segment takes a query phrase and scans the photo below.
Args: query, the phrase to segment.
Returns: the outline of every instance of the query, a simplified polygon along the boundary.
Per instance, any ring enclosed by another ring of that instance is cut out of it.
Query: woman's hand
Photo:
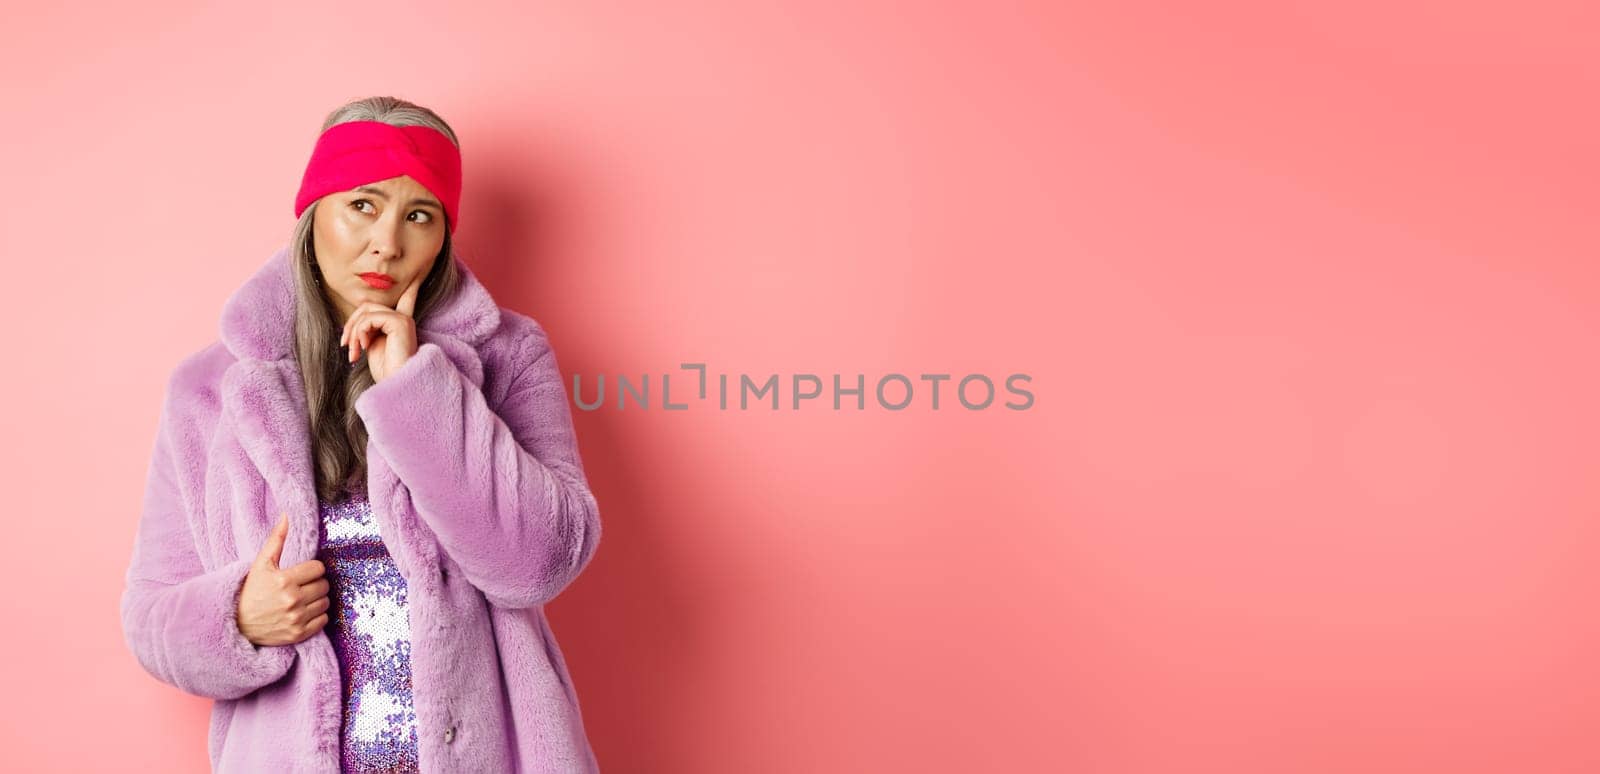
[[[418,349],[418,339],[413,315],[417,294],[426,274],[420,272],[402,294],[394,308],[372,301],[362,302],[346,320],[339,344],[348,348],[350,362],[355,362],[363,348],[367,351],[367,360],[375,382],[380,382],[391,373],[403,366]]]
[[[287,534],[288,522],[285,514],[269,535],[244,581],[239,595],[236,614],[238,627],[247,640],[257,645],[289,645],[305,640],[322,629],[327,622],[329,582],[323,577],[325,568],[321,561],[313,559],[282,570],[278,565]]]

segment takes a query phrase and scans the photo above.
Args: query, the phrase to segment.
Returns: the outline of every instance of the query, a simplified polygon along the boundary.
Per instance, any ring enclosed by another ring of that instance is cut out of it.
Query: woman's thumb
[[[281,559],[282,550],[285,544],[288,526],[287,514],[280,513],[281,518],[269,533],[257,558],[258,562],[264,563],[273,568],[277,568]]]

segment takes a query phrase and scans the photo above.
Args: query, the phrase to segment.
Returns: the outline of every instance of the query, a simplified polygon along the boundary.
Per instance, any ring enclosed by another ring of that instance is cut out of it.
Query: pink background
[[[501,302],[545,323],[567,374],[661,373],[698,359],[717,373],[1031,373],[1033,409],[965,411],[944,392],[940,409],[577,411],[581,445],[606,529],[591,569],[550,608],[602,767],[610,772],[1032,771],[1134,772],[1588,772],[1600,770],[1597,407],[1597,7],[1592,3],[1108,3],[1001,5],[654,3],[508,4],[274,4],[244,11],[197,3],[17,8],[0,27],[6,288],[6,492],[0,751],[15,771],[205,771],[206,703],[145,675],[122,644],[117,609],[162,388],[176,361],[214,339],[221,303],[290,233],[292,196],[322,117],[349,98],[389,93],[438,109],[464,138],[463,252]]]

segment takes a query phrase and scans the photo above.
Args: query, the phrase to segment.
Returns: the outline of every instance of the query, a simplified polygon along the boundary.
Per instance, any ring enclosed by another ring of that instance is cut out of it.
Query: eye
[[[365,212],[365,210],[361,210],[361,205],[365,204],[370,206],[371,202],[369,200],[362,198],[364,199],[358,199],[351,202],[351,206],[359,211]]]
[[[432,221],[431,213],[424,210],[415,210],[411,215],[419,215],[423,216],[423,219],[416,222],[425,223]]]

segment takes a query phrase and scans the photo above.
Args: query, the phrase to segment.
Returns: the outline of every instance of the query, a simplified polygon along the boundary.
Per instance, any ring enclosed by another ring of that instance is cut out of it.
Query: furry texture
[[[583,472],[566,395],[551,344],[536,320],[498,305],[463,263],[459,293],[418,325],[419,349],[406,365],[363,393],[354,406],[368,428],[368,494],[382,536],[408,584],[413,638],[411,658],[422,770],[439,772],[595,772],[599,769],[583,728],[578,698],[542,606],[566,588],[591,560],[602,534],[598,508]],[[325,632],[290,646],[255,646],[238,632],[235,596],[280,510],[290,518],[281,567],[315,558],[319,536],[306,403],[292,354],[292,295],[289,250],[283,247],[226,302],[219,340],[181,361],[168,384],[121,608],[123,635],[139,663],[156,678],[192,694],[213,699],[208,748],[214,772],[339,772],[340,668]]]

